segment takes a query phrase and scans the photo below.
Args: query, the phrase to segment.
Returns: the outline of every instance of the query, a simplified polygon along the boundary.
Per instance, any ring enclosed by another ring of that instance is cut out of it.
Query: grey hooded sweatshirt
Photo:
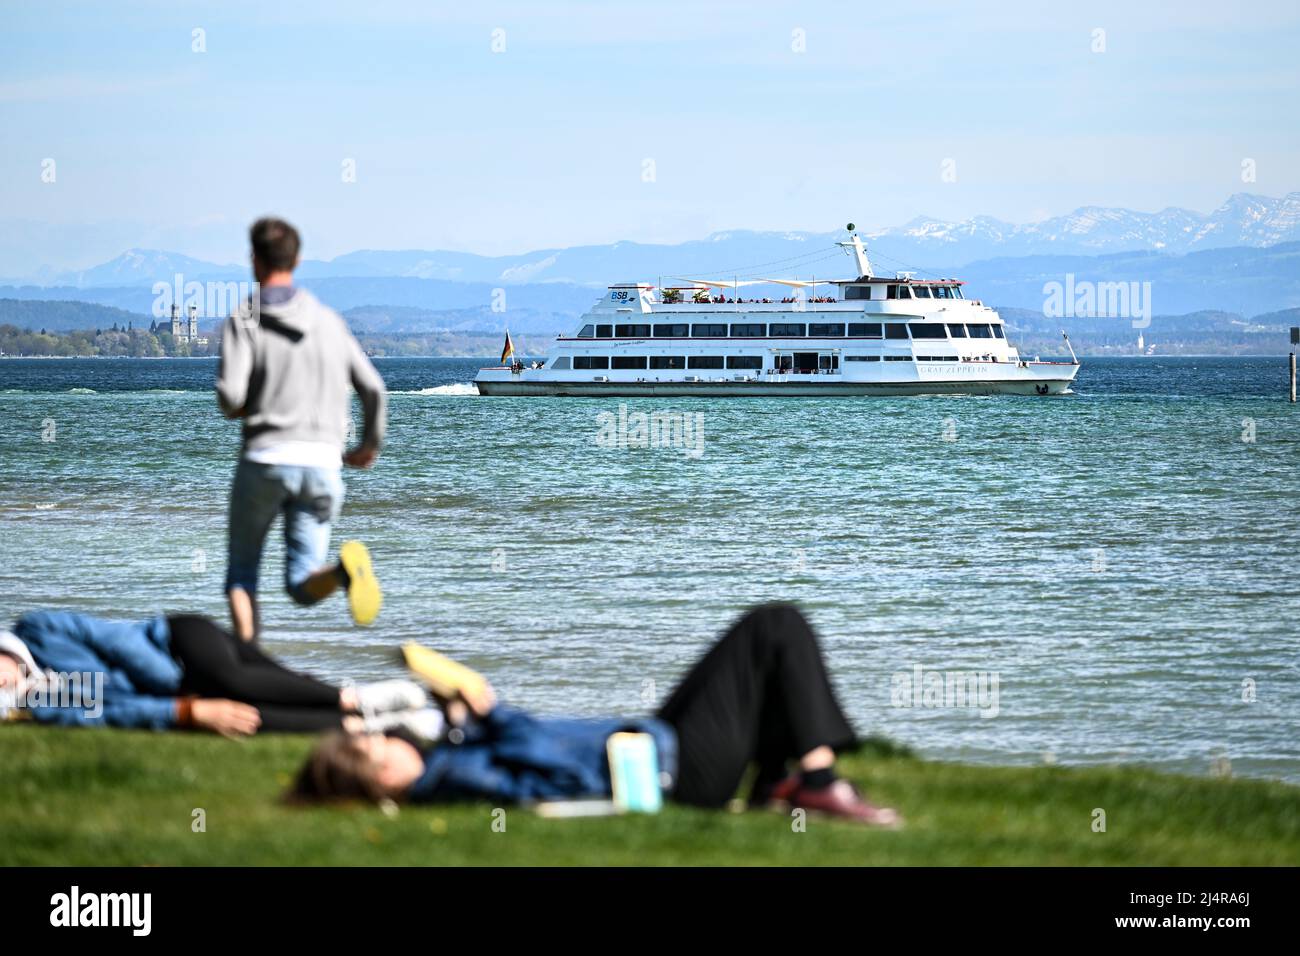
[[[243,448],[245,452],[284,442],[299,441],[331,444],[343,451],[350,415],[350,385],[359,395],[364,413],[363,444],[380,448],[386,427],[386,391],[384,382],[340,316],[303,289],[297,289],[288,301],[260,305],[260,317],[248,301],[228,318],[223,326],[216,389],[220,407],[227,417],[243,417]]]

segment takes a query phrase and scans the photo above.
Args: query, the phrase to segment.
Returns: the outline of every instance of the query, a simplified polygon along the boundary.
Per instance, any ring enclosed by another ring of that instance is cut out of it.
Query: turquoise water
[[[283,596],[279,547],[272,546],[262,577],[269,647],[294,663],[335,678],[389,674],[396,642],[419,638],[489,673],[505,698],[539,711],[593,713],[644,711],[744,606],[774,598],[799,602],[819,629],[844,706],[862,732],[884,733],[933,756],[1002,763],[1127,761],[1200,774],[1226,756],[1234,772],[1300,780],[1300,648],[1295,558],[1300,537],[1300,413],[1285,401],[1285,358],[1086,360],[1073,395],[1060,398],[626,400],[628,411],[701,413],[702,455],[673,448],[604,448],[598,415],[618,412],[619,400],[479,398],[467,386],[478,363],[458,360],[380,360],[392,393],[390,445],[373,473],[349,473],[349,498],[334,540],[356,535],[370,542],[387,591],[379,626],[354,630],[339,599],[304,611]],[[208,361],[0,361],[0,616],[56,605],[120,617],[181,610],[223,615],[225,497],[237,447],[237,427],[217,414]],[[983,671],[998,675],[997,716],[982,718],[974,708],[895,707],[893,676],[918,666],[942,672]]]

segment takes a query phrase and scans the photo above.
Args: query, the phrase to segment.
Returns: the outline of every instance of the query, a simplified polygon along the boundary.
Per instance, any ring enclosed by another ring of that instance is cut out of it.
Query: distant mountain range
[[[1242,193],[1231,196],[1225,203],[1206,216],[1187,209],[1169,208],[1153,214],[1104,207],[1083,207],[1067,215],[1018,226],[984,216],[955,223],[921,217],[903,226],[872,233],[870,238],[891,252],[940,265],[962,265],[983,258],[1040,255],[1097,255],[1120,252],[1149,251],[1174,254],[1236,246],[1259,247],[1300,239],[1300,191],[1276,199]]]
[[[1094,256],[1063,254],[995,258],[973,262],[956,271],[967,282],[966,295],[1000,307],[1043,311],[1045,283],[1064,283],[1071,274],[1076,282],[1149,284],[1151,309],[1160,314],[1176,316],[1210,309],[1248,316],[1300,307],[1300,241],[1265,246],[1211,249],[1178,255],[1143,251]],[[382,323],[372,328],[393,332],[422,332],[437,327],[498,331],[506,325],[518,332],[555,333],[567,327],[596,301],[598,291],[589,286],[557,282],[539,282],[507,286],[406,276],[376,277],[321,277],[303,280],[325,302],[343,312],[365,309],[367,318]],[[80,301],[116,308],[141,316],[152,316],[155,297],[148,284],[108,286],[0,287],[0,297],[13,300]],[[200,323],[207,328],[220,316],[204,316]]]
[[[903,226],[864,235],[878,275],[905,269],[924,274],[954,275],[967,281],[967,295],[1016,314],[1027,334],[1058,335],[1060,326],[1084,330],[1094,342],[1121,345],[1134,336],[1126,319],[1048,320],[1040,327],[1025,316],[1043,317],[1046,282],[1150,283],[1150,309],[1157,316],[1214,315],[1211,326],[1176,319],[1179,330],[1198,330],[1223,347],[1255,347],[1255,333],[1274,325],[1254,317],[1300,308],[1300,192],[1277,199],[1239,194],[1207,216],[1175,208],[1152,214],[1090,208],[1034,224],[1014,225],[983,217],[956,224],[921,218]],[[852,270],[844,251],[834,245],[845,233],[771,233],[738,231],[676,245],[618,243],[495,257],[444,251],[359,251],[328,261],[304,261],[298,277],[324,301],[345,314],[358,333],[389,336],[434,333],[488,336],[508,326],[513,333],[546,336],[569,329],[608,283],[633,279],[655,283],[687,277],[847,277]],[[248,282],[247,266],[211,263],[167,251],[134,249],[94,268],[71,273],[50,273],[0,289],[0,322],[59,331],[147,322],[155,318],[153,284],[197,281]],[[220,317],[203,316],[200,326],[210,330]]]
[[[923,216],[901,226],[863,233],[878,272],[911,269],[949,273],[978,261],[1029,256],[1096,256],[1117,253],[1152,252],[1173,255],[1232,247],[1256,248],[1300,240],[1300,191],[1278,198],[1238,193],[1208,215],[1174,207],[1153,213],[1088,206],[1038,223],[1014,224],[984,216],[955,223]],[[655,282],[662,277],[758,275],[846,277],[850,263],[834,245],[845,233],[736,231],[713,233],[708,238],[668,246],[629,242],[534,251],[505,257],[439,250],[357,251],[328,261],[306,260],[298,272],[305,281],[332,278],[406,278],[503,286],[554,283],[594,287],[631,279]],[[218,264],[160,250],[132,249],[101,265],[74,272],[39,271],[35,274],[0,281],[17,286],[89,288],[147,286],[180,273],[188,280],[247,280],[250,274],[246,264]]]

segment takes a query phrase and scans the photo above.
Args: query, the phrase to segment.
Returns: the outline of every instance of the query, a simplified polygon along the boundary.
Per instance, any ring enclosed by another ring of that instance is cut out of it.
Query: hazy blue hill
[[[44,301],[3,298],[0,302],[0,323],[37,331],[44,329],[53,332],[110,328],[115,324],[124,329],[133,324],[135,328],[147,330],[154,320],[149,315],[82,301]]]
[[[1049,282],[1065,283],[1067,274],[1073,274],[1075,282],[1150,282],[1153,312],[1164,314],[1184,314],[1211,308],[1250,316],[1300,306],[1300,242],[1290,242],[1263,248],[1234,248],[1210,250],[1178,256],[1144,252],[1099,256],[1038,256],[994,259],[971,263],[961,271],[970,295],[1002,306],[1042,310],[1045,298],[1044,285]]]
[[[145,249],[130,249],[109,261],[89,269],[55,274],[49,284],[79,288],[128,286],[140,284],[150,287],[157,281],[172,283],[176,274],[184,275],[186,281],[214,279],[250,280],[248,267],[210,263],[177,253]]]
[[[489,309],[504,296],[505,313],[492,313],[501,321],[513,321],[512,314],[519,314],[521,318],[538,313],[565,316],[564,324],[590,307],[600,295],[599,290],[558,283],[550,283],[502,287],[487,284],[401,277],[366,277],[362,278],[317,278],[303,281],[320,299],[339,311],[374,305],[407,307],[435,311]],[[142,316],[152,316],[155,298],[149,286],[92,288],[13,286],[0,288],[0,296],[16,300],[51,302],[73,300],[124,310]],[[224,316],[204,316],[200,322],[205,328]]]
[[[1253,321],[1268,325],[1289,328],[1293,326],[1300,327],[1300,307],[1254,316]]]
[[[1158,354],[1223,354],[1280,355],[1289,348],[1289,313],[1278,313],[1250,318],[1231,312],[1207,310],[1184,314],[1155,314],[1146,327],[1135,328],[1131,319],[1118,317],[1048,318],[1040,311],[1003,307],[998,311],[1008,325],[1010,337],[1024,354],[1058,354],[1062,351],[1061,330],[1067,331],[1076,349],[1083,354],[1136,354],[1139,333],[1145,346],[1153,346]]]
[[[600,295],[599,291],[561,283],[542,283],[504,287],[489,284],[403,277],[377,278],[359,277],[305,279],[303,284],[327,304],[341,311],[361,306],[378,304],[442,310],[491,307],[494,301],[503,301],[507,312],[516,308],[554,312],[576,316],[590,307]]]
[[[469,308],[438,310],[406,306],[361,306],[342,312],[352,330],[359,334],[409,334],[434,332],[501,333],[508,327],[512,333],[556,334],[562,331],[573,331],[573,315],[517,307],[500,314],[485,306]]]
[[[491,265],[497,259],[464,252],[416,250],[363,250],[339,256],[332,260],[308,260],[303,262],[297,273],[304,280],[322,277],[404,277],[461,281],[492,281],[500,270]],[[522,257],[503,257],[507,260],[517,259]]]

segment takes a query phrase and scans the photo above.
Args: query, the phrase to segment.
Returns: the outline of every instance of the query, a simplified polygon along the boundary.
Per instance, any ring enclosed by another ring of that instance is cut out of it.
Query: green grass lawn
[[[263,737],[238,743],[196,734],[56,729],[12,724],[0,728],[0,865],[295,864],[1024,864],[1223,865],[1300,864],[1300,788],[1264,781],[1178,777],[1129,768],[1082,769],[977,767],[871,753],[844,761],[840,767],[878,802],[901,808],[909,825],[898,833],[809,817],[805,832],[794,832],[790,816],[771,812],[709,812],[671,806],[657,816],[570,820],[542,820],[524,808],[507,808],[504,832],[493,832],[493,808],[488,804],[402,808],[393,818],[369,807],[297,808],[280,803],[280,794],[311,744],[303,737]],[[1106,833],[1093,832],[1094,807],[1106,812]],[[194,809],[206,811],[206,832],[192,832]]]

